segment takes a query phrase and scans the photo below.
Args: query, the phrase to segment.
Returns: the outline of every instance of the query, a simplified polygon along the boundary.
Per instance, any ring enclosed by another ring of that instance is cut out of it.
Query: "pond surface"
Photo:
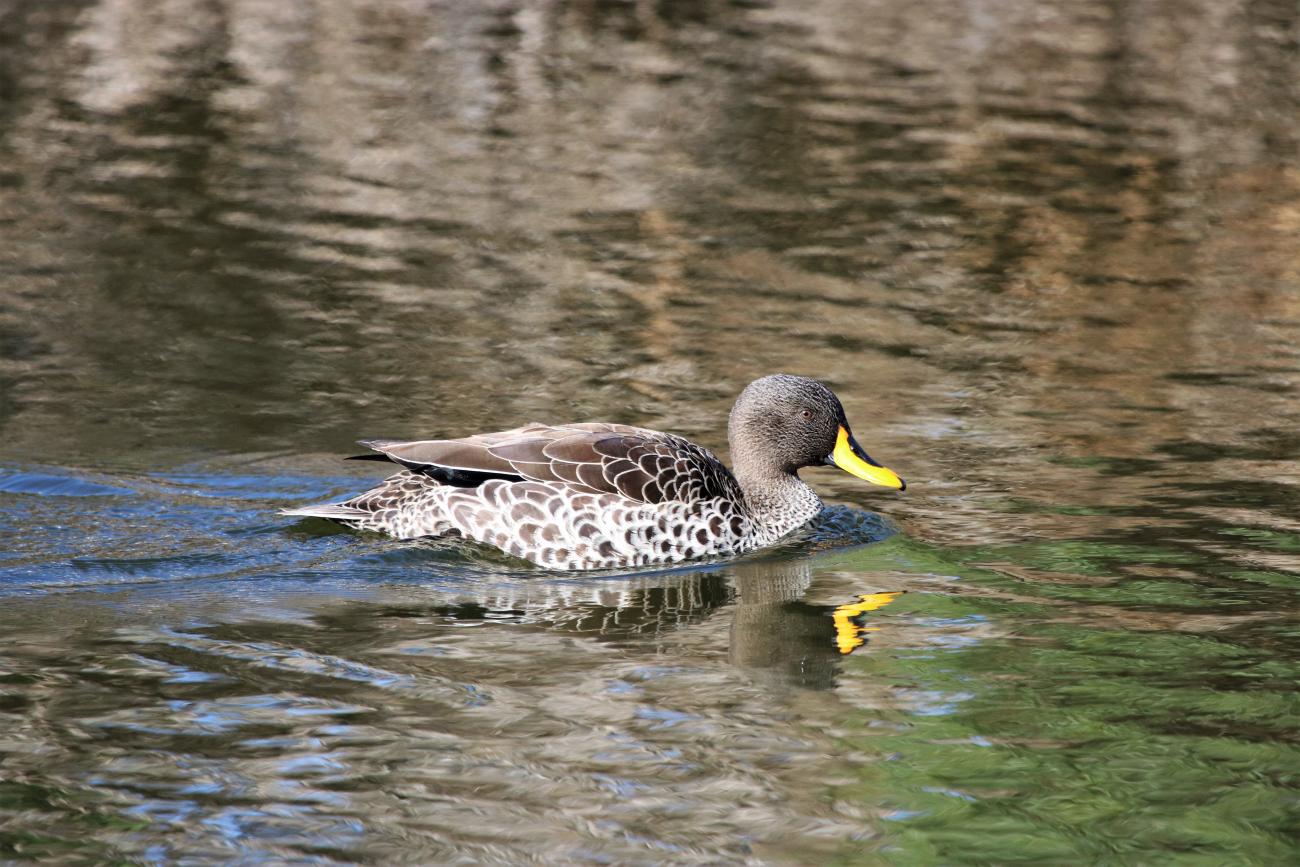
[[[1281,0],[734,2],[282,2],[278,0],[13,0],[0,10],[0,859],[10,863],[1117,864],[1295,864],[1300,737],[1300,12]],[[454,436],[534,421],[607,420],[673,430],[723,452],[729,403],[748,380],[777,370],[820,377],[838,391],[862,445],[910,482],[900,495],[825,469],[805,473],[835,510],[788,544],[732,562],[629,575],[555,575],[460,544],[394,541],[276,515],[276,509],[357,492],[383,468],[342,462],[357,438]]]

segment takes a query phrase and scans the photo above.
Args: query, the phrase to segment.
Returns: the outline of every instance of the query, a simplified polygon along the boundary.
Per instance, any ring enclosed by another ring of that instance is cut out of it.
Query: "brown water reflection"
[[[0,6],[0,585],[7,596],[0,707],[14,723],[0,753],[0,857],[341,861],[806,861],[813,857],[872,863],[1287,863],[1294,849],[1285,806],[1293,742],[1300,403],[1300,15],[1281,0],[1090,2],[509,2],[193,0],[17,0]],[[828,498],[885,512],[903,531],[882,544],[826,555],[812,546],[684,575],[569,583],[443,550],[285,526],[273,508],[357,489],[372,471],[335,462],[361,436],[456,435],[537,420],[606,419],[676,430],[724,453],[726,409],[747,380],[780,369],[824,378],[841,394],[863,444],[910,481],[904,497],[874,495],[847,477],[809,473]],[[867,617],[869,644],[846,658],[836,647],[835,608],[887,591],[909,591]]]
[[[806,561],[772,562],[734,570],[551,584],[505,581],[488,590],[467,581],[460,591],[377,588],[343,606],[320,595],[274,589],[256,617],[239,616],[229,603],[154,601],[151,619],[174,625],[138,625],[133,615],[69,601],[50,623],[51,606],[18,604],[28,624],[9,632],[18,649],[7,657],[9,683],[24,678],[26,714],[8,731],[8,773],[47,804],[26,812],[24,854],[67,852],[158,861],[184,857],[221,861],[277,851],[337,859],[419,863],[454,858],[638,861],[653,854],[690,860],[735,859],[763,851],[773,858],[803,858],[786,834],[793,827],[820,838],[824,857],[867,829],[820,804],[817,786],[792,800],[791,792],[834,773],[838,746],[815,728],[790,728],[784,717],[796,702],[804,716],[822,703],[790,686],[832,687],[838,658],[827,610],[798,601],[815,579]],[[84,805],[76,823],[107,826],[77,843],[54,804],[72,798]],[[793,617],[764,617],[772,605],[785,605]],[[63,634],[72,618],[82,621],[80,638]],[[750,678],[777,666],[784,676]]]

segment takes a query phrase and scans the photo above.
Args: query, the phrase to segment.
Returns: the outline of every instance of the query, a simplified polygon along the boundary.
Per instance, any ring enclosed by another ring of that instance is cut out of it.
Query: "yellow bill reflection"
[[[848,654],[866,642],[866,632],[876,631],[874,627],[866,627],[858,624],[854,619],[861,615],[880,608],[888,604],[901,594],[900,592],[881,592],[877,593],[860,595],[857,602],[841,605],[834,610],[833,615],[837,645],[841,654]]]

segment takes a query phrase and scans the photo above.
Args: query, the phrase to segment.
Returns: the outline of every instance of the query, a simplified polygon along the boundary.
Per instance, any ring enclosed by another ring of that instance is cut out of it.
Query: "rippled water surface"
[[[1300,14],[1293,2],[1222,0],[940,2],[438,2],[434,0],[12,0],[0,16],[0,861],[45,863],[1070,864],[1282,865],[1300,860],[1300,664]],[[404,543],[277,516],[276,509],[362,490],[383,468],[339,461],[360,437],[452,436],[539,420],[603,419],[674,430],[722,452],[729,403],[749,379],[778,370],[817,376],[837,389],[864,445],[910,481],[902,496],[823,469],[805,475],[836,508],[789,544],[736,561],[630,575],[545,574],[487,550],[434,541]]]

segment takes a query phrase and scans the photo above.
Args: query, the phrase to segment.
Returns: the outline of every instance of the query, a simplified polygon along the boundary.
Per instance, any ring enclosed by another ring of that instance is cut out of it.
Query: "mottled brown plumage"
[[[411,470],[436,477],[438,470],[456,470],[468,473],[513,476],[523,480],[557,483],[577,492],[618,494],[634,502],[654,504],[670,500],[734,496],[738,494],[734,477],[712,454],[680,437],[631,426],[599,423],[556,425],[534,424],[510,430],[458,439],[405,442],[378,440],[361,442]]]

